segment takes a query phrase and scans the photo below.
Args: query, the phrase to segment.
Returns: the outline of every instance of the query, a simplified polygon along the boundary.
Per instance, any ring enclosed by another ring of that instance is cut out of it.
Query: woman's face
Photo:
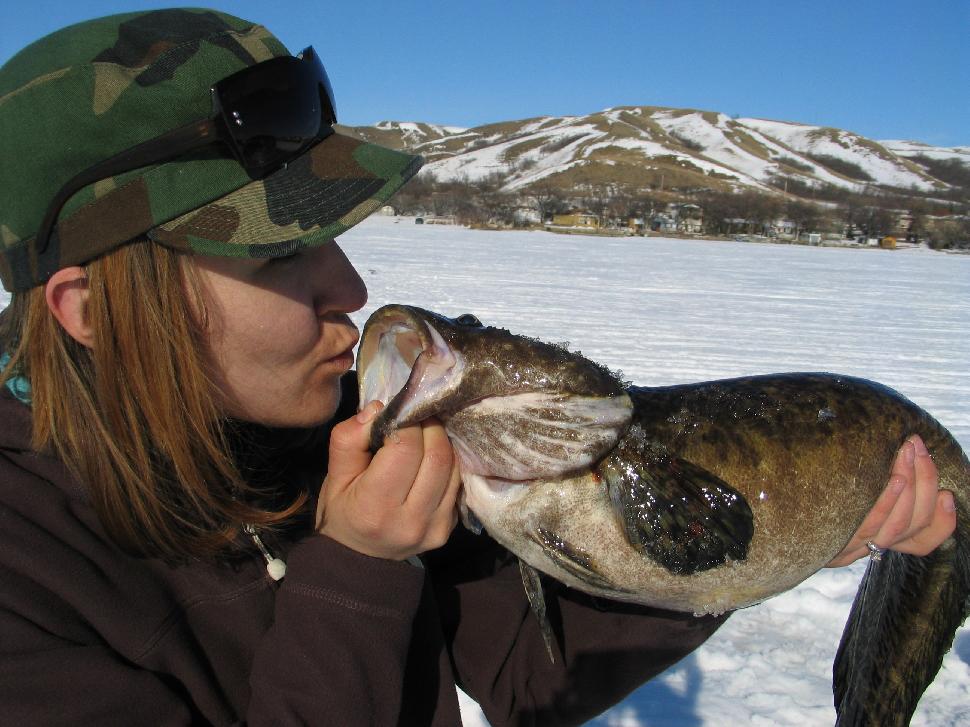
[[[291,257],[260,260],[202,256],[193,256],[206,305],[207,330],[217,386],[222,393],[227,416],[271,426],[304,427],[320,424],[332,418],[340,401],[339,378],[353,366],[353,351],[360,334],[347,314],[361,308],[367,302],[366,286],[337,244],[333,242],[301,251]]]

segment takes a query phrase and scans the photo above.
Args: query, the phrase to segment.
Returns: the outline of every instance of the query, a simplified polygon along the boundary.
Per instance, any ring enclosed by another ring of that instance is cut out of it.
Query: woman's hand
[[[442,425],[433,419],[393,432],[378,453],[372,455],[368,448],[371,423],[382,407],[381,402],[371,402],[355,416],[335,426],[331,435],[328,473],[318,501],[316,527],[319,532],[358,552],[380,558],[400,560],[444,545],[457,522],[457,497],[461,481],[456,457]]]
[[[952,493],[938,489],[937,469],[920,437],[915,434],[905,442],[899,451],[887,486],[847,546],[827,567],[835,567],[847,565],[869,554],[866,542],[870,542],[882,549],[890,549],[921,556],[930,553],[951,535],[956,525],[955,506]]]

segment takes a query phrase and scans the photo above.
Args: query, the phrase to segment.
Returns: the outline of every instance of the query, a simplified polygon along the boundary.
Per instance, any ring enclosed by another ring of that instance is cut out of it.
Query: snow
[[[717,114],[717,121],[713,124],[706,120],[701,112],[686,114],[674,112],[660,112],[654,114],[653,119],[666,131],[677,137],[700,144],[704,148],[700,153],[708,159],[723,163],[728,168],[718,167],[712,171],[737,176],[739,171],[752,184],[757,185],[777,172],[777,166],[769,160],[765,160],[746,151],[729,139],[727,134],[731,132],[727,117],[722,114]],[[700,160],[691,159],[692,162],[704,168]]]
[[[369,286],[370,301],[354,318],[360,325],[381,304],[396,302],[418,305],[450,315],[473,311],[482,321],[557,342],[569,341],[573,347],[640,384],[659,385],[774,371],[829,370],[872,378],[892,386],[936,415],[970,450],[970,320],[965,313],[970,294],[970,257],[918,249],[889,251],[644,238],[604,238],[536,232],[487,232],[448,226],[416,226],[412,219],[373,216],[340,238],[341,244]],[[861,562],[848,568],[822,571],[788,593],[736,614],[702,647],[593,722],[597,727],[697,727],[741,724],[810,727],[834,724],[830,667],[863,566]],[[916,727],[967,726],[970,709],[970,627],[964,625],[912,721]],[[466,727],[486,726],[480,711],[470,698],[460,694]]]
[[[371,218],[344,235],[340,242],[368,284],[371,300],[354,318],[361,324],[374,309],[388,302],[410,303],[451,315],[472,311],[485,322],[572,346],[640,384],[655,385],[776,371],[827,370],[868,377],[894,387],[942,419],[965,448],[970,449],[970,323],[965,312],[970,296],[970,257],[918,249],[889,251],[644,238],[602,238],[537,232],[488,232],[445,226],[417,226],[409,218]],[[830,668],[864,564],[846,568],[822,571],[793,590],[756,607],[737,612],[704,646],[592,723],[597,727],[693,727],[741,724],[810,727],[834,724]],[[967,726],[970,712],[970,627],[964,625],[911,723],[917,727]],[[466,727],[487,725],[473,700],[460,694]]]
[[[533,136],[544,140],[544,144],[554,144],[568,138],[571,142],[551,153],[539,147],[523,154],[518,159],[538,162],[539,166],[522,179],[507,186],[512,189],[534,182],[549,174],[567,169],[583,162],[576,158],[577,149],[591,140],[602,137],[604,133],[591,124],[576,125],[577,119],[568,117],[554,127],[533,132]],[[517,134],[514,138],[460,154],[455,156],[431,162],[425,166],[425,173],[432,174],[441,182],[464,178],[470,181],[477,181],[497,172],[502,173],[507,172],[506,151],[523,142],[523,137]],[[530,130],[536,129],[549,121],[545,119],[526,125]],[[492,137],[489,141],[496,142],[499,137]]]
[[[694,156],[675,152],[670,148],[656,142],[637,139],[621,138],[619,139],[609,139],[589,145],[584,148],[584,156],[589,156],[592,151],[602,148],[614,147],[638,150],[648,159],[654,157],[671,156],[688,163],[700,169],[706,173],[716,173],[741,179],[744,175],[740,175],[736,169],[741,165],[735,164],[734,170],[729,166],[713,163],[708,159],[716,159],[734,155],[736,163],[742,159],[733,150],[725,148],[722,154],[712,153],[707,149],[703,152],[703,156]],[[752,184],[756,184],[754,178],[746,180]]]
[[[429,131],[439,136],[462,134],[468,130],[464,127],[451,126],[421,123],[422,122],[405,122],[381,121],[376,124],[375,128],[383,130],[388,130],[401,129],[406,137],[411,137],[412,143],[417,143],[414,138],[419,137],[427,136]]]
[[[878,142],[884,147],[900,156],[908,156],[921,155],[936,159],[946,160],[955,158],[970,167],[970,146],[944,147],[936,147],[920,142],[905,140],[886,140]]]
[[[872,148],[862,143],[862,138],[850,132],[841,130],[827,130],[822,127],[750,118],[737,119],[738,124],[758,131],[777,140],[786,146],[798,152],[820,154],[839,158],[857,165],[872,177],[875,183],[902,188],[914,187],[924,191],[931,191],[936,187],[924,177],[905,168],[896,160],[878,153]],[[842,179],[841,185],[860,189],[863,185],[849,183]],[[836,137],[831,139],[829,131]]]
[[[850,132],[797,123],[749,118],[733,119],[721,113],[662,108],[616,107],[586,116],[546,117],[506,123],[506,131],[486,138],[472,130],[447,137],[449,149],[458,149],[455,140],[467,135],[465,149],[428,163],[425,172],[444,182],[457,179],[478,180],[496,172],[509,175],[504,188],[510,192],[585,162],[593,152],[612,146],[640,152],[645,159],[673,157],[696,166],[704,172],[733,178],[742,185],[763,190],[774,175],[792,172],[780,168],[779,163],[791,157],[812,170],[801,174],[809,183],[826,183],[861,192],[867,184],[835,173],[804,154],[822,154],[855,164],[876,183],[906,189],[936,190],[939,183],[925,176],[902,158],[920,153],[941,159],[956,158],[970,164],[970,147],[940,148],[913,142],[886,142],[886,148]],[[663,135],[629,122],[631,116],[647,117],[667,134],[699,144],[698,151],[685,151]],[[527,142],[535,146],[521,155],[506,153]],[[531,162],[526,170],[515,167],[512,159]],[[626,125],[625,133],[617,136],[612,129],[614,124]],[[413,141],[416,132],[403,123],[404,134]],[[551,153],[547,150],[562,141],[572,141]],[[754,144],[745,144],[740,135],[747,135]],[[435,127],[441,134],[444,127]]]

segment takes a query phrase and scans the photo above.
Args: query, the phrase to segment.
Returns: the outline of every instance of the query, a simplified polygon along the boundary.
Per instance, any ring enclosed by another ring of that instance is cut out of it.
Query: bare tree
[[[602,226],[608,226],[609,214],[609,208],[612,196],[609,188],[602,185],[595,185],[590,187],[586,195],[582,197],[583,206],[590,212],[598,217]]]
[[[559,214],[568,211],[568,206],[563,193],[560,189],[549,184],[541,182],[533,185],[529,189],[528,198],[538,214],[541,222],[545,222],[555,214]]]
[[[785,205],[785,215],[795,226],[795,239],[798,239],[802,232],[813,229],[817,227],[821,218],[820,210],[816,205],[796,200],[788,200]]]

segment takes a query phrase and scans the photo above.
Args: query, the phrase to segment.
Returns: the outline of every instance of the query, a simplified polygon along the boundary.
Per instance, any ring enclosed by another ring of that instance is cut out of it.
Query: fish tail
[[[888,727],[908,724],[924,691],[939,671],[944,656],[951,647],[956,631],[970,614],[970,529],[968,504],[970,483],[953,490],[957,505],[957,532],[928,556],[922,557],[887,551],[879,562],[871,559],[857,593],[845,628],[833,668],[833,686],[838,727]]]

